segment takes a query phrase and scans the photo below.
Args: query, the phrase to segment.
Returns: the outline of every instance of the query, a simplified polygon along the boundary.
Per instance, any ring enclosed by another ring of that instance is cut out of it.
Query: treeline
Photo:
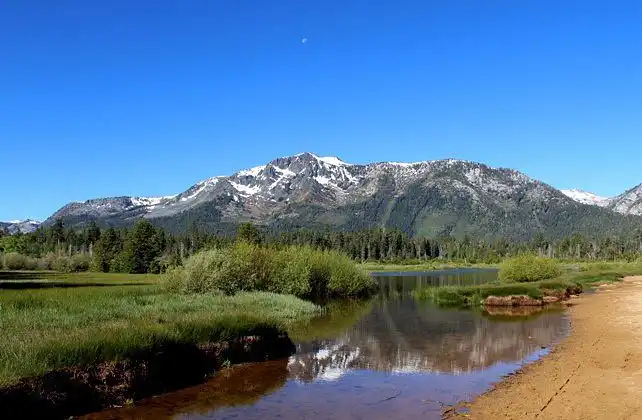
[[[375,229],[356,232],[306,231],[284,232],[270,236],[267,240],[279,244],[292,244],[309,245],[316,248],[340,250],[356,260],[367,261],[396,261],[442,259],[464,261],[471,263],[497,263],[505,257],[525,253],[551,258],[581,260],[634,260],[642,257],[642,228],[625,237],[607,237],[596,239],[591,239],[578,234],[558,240],[548,240],[541,234],[536,235],[532,240],[524,242],[511,242],[501,237],[494,240],[478,240],[468,236],[461,238],[445,236],[435,238],[419,237],[412,237],[401,231],[384,229]]]
[[[11,235],[0,233],[0,252],[3,256],[0,261],[7,269],[51,269],[61,271],[81,271],[88,270],[104,272],[145,273],[160,273],[170,266],[180,265],[184,258],[204,248],[210,248],[232,241],[232,239],[202,234],[193,227],[187,235],[179,236],[167,235],[163,229],[156,227],[146,220],[141,218],[132,228],[108,228],[102,229],[92,222],[81,230],[66,228],[61,220],[56,221],[52,226],[38,228],[34,233]]]
[[[288,245],[306,245],[316,249],[339,251],[358,261],[408,262],[435,259],[473,263],[497,263],[507,256],[528,253],[551,258],[579,260],[635,260],[642,257],[642,228],[622,237],[589,238],[577,234],[560,240],[550,240],[539,234],[527,242],[511,242],[501,237],[493,240],[480,240],[467,236],[460,238],[445,236],[435,238],[412,237],[399,230],[375,229],[353,232],[299,230],[287,232],[263,231],[251,224],[240,225],[236,235],[223,236],[204,233],[193,224],[183,235],[173,235],[141,218],[132,228],[99,228],[94,222],[81,229],[66,228],[61,220],[28,234],[9,235],[0,231],[0,252],[6,268],[15,269],[20,266],[25,269],[56,269],[60,271],[76,271],[88,269],[105,272],[156,273],[165,271],[168,267],[181,265],[186,258],[201,250],[225,246],[240,238],[253,243],[276,247]]]

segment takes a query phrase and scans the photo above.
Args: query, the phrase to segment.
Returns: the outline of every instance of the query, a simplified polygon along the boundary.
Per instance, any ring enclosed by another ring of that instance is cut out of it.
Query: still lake
[[[504,309],[493,311],[437,308],[434,304],[415,300],[410,293],[419,288],[451,285],[480,284],[496,280],[496,270],[458,269],[420,273],[375,273],[381,285],[379,294],[367,302],[332,303],[327,314],[294,331],[291,336],[296,345],[296,353],[288,359],[236,366],[222,372],[204,384],[143,401],[132,408],[108,410],[89,417],[96,418],[262,419],[343,419],[440,418],[443,407],[473,398],[524,364],[535,360],[547,352],[552,344],[565,337],[569,329],[569,319],[562,309],[537,310],[523,308],[518,317]]]

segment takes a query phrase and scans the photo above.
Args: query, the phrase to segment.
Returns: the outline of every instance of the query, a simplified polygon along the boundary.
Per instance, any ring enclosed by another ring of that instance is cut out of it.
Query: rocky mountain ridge
[[[631,215],[642,215],[642,183],[637,186],[632,188],[617,196],[609,198],[598,196],[592,193],[577,189],[569,190],[560,190],[570,198],[576,201],[584,204],[593,205],[609,209],[620,214]]]
[[[278,158],[266,164],[238,172],[230,176],[216,176],[199,182],[177,195],[162,197],[115,197],[94,199],[66,205],[51,216],[45,223],[61,218],[73,226],[94,220],[104,225],[129,225],[142,216],[173,230],[183,230],[195,223],[209,230],[224,230],[241,221],[250,221],[277,229],[310,228],[361,229],[381,226],[399,228],[413,234],[430,235],[467,233],[485,236],[525,237],[539,231],[552,231],[565,223],[564,231],[588,229],[600,220],[615,228],[621,217],[613,212],[642,214],[641,192],[632,190],[606,204],[599,197],[585,193],[561,191],[514,170],[490,167],[480,163],[451,159],[410,163],[384,162],[361,165],[347,163],[336,157],[321,157],[311,153],[302,153],[294,156]]]
[[[15,220],[3,222],[0,222],[0,230],[5,230],[10,234],[25,233],[29,233],[33,232],[40,226],[41,222],[35,220],[27,219],[25,220]]]

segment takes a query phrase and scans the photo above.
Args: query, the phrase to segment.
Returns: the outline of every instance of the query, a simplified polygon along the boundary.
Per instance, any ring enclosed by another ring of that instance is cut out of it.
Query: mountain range
[[[61,208],[45,221],[45,226],[60,217],[67,225],[80,226],[92,220],[104,226],[128,226],[143,217],[174,232],[186,231],[192,224],[211,232],[231,232],[240,221],[250,221],[271,229],[287,229],[300,228],[353,230],[377,227],[399,228],[411,234],[432,236],[443,235],[494,237],[527,238],[538,232],[557,237],[574,233],[601,234],[621,233],[642,225],[642,184],[614,198],[604,198],[578,190],[560,190],[511,169],[495,168],[479,163],[452,159],[410,163],[384,162],[361,165],[347,163],[336,157],[321,157],[311,153],[302,153],[294,156],[278,158],[264,165],[241,171],[229,176],[216,176],[199,182],[179,194],[162,197],[110,197],[70,203]]]
[[[33,232],[40,226],[41,222],[35,220],[28,219],[24,220],[18,220],[8,221],[4,222],[0,221],[0,230],[6,230],[9,234],[24,233],[29,233]]]

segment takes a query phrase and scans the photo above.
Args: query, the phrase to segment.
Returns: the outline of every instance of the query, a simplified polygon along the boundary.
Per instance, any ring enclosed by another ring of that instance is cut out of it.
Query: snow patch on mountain
[[[315,155],[316,158],[320,161],[333,166],[351,166],[351,164],[349,164],[336,157],[331,156],[327,157],[320,157]]]
[[[294,172],[287,168],[284,169],[279,167],[274,167],[275,171],[279,173],[280,174],[280,178],[288,178],[295,177],[296,175]]]
[[[583,204],[594,205],[602,207],[608,206],[610,199],[608,198],[599,196],[590,192],[585,191],[578,189],[564,189],[560,191],[568,197],[575,201]]]
[[[638,215],[642,215],[642,184],[641,184],[610,200],[608,207],[617,212],[625,214]]]
[[[252,186],[252,187],[241,184],[231,181],[229,181],[230,185],[235,189],[242,195],[251,196],[256,194],[262,189],[258,186]]]
[[[175,197],[180,197],[180,201],[183,202],[191,200],[195,198],[204,191],[218,184],[220,177],[216,176],[203,181],[198,182],[197,184],[189,189],[184,193],[180,194]]]
[[[259,175],[266,167],[266,165],[260,165],[262,166],[257,166],[247,170],[242,170],[237,173],[237,176],[250,176],[255,177]]]
[[[139,207],[140,206],[155,206],[160,204],[165,201],[172,199],[176,197],[174,194],[170,196],[156,197],[132,197],[131,199],[133,206]]]

